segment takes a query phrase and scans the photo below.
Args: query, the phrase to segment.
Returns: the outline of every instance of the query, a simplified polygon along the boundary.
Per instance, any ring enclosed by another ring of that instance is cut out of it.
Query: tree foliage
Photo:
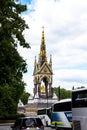
[[[8,118],[6,117],[14,116],[17,112],[17,104],[14,100],[13,95],[14,95],[13,88],[7,86],[3,87],[0,86],[0,118]]]
[[[29,48],[29,44],[27,43],[26,42],[23,35],[23,31],[27,28],[28,28],[28,25],[26,24],[24,19],[22,18],[21,17],[21,12],[26,11],[27,9],[26,5],[22,5],[19,3],[15,2],[15,0],[10,0],[4,1],[6,0],[0,0],[0,3],[3,3],[1,4],[0,5],[0,25],[1,23],[0,32],[0,41],[3,43],[7,43],[12,45],[16,47],[17,45],[18,47],[18,42],[21,46]]]
[[[28,103],[28,99],[30,95],[29,93],[24,91],[21,97],[21,101],[22,101],[24,105]]]
[[[82,87],[76,87],[76,89],[81,89],[86,87],[84,86],[80,86]]]
[[[19,45],[26,48],[30,48],[29,44],[26,41],[23,35],[23,32],[24,30],[29,28],[25,21],[21,16],[21,13],[27,10],[27,6],[25,5],[21,5],[19,2],[19,0],[0,0],[0,38],[0,115],[1,115],[0,117],[4,116],[5,117],[9,115],[15,114],[17,113],[17,104],[20,98],[23,93],[25,88],[24,89],[25,84],[23,80],[23,73],[26,73],[27,71],[27,65],[25,60],[20,55],[17,50],[17,48]]]
[[[71,98],[72,96],[72,92],[69,90],[64,89],[66,88],[60,88],[60,99],[62,99]],[[59,95],[58,96],[59,91],[58,93],[59,90],[58,87],[54,87],[53,90],[54,94],[55,92],[58,97]]]

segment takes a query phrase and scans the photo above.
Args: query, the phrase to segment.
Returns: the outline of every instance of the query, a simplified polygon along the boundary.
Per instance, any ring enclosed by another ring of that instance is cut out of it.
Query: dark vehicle
[[[22,117],[18,118],[13,126],[11,126],[12,130],[44,130],[44,127],[42,122],[40,118],[34,117]]]

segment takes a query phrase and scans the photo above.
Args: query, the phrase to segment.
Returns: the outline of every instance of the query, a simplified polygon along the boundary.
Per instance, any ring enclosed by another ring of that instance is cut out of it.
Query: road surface
[[[0,126],[0,130],[12,130],[10,126]],[[43,130],[55,130],[50,128],[50,127],[45,127],[45,129]]]

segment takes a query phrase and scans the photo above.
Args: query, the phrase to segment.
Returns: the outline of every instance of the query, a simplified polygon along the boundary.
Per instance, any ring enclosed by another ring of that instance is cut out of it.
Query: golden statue
[[[40,88],[40,92],[43,94],[45,94],[45,88],[43,84]]]

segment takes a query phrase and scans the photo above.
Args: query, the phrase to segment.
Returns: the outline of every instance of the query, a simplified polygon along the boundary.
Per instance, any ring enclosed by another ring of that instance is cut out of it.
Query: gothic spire
[[[44,33],[44,26],[42,26],[42,35],[41,44],[45,44]]]
[[[34,67],[34,71],[33,74],[35,74],[37,70],[37,64],[36,55],[35,57]]]
[[[50,55],[50,59],[49,64],[52,69],[52,55]]]
[[[42,36],[40,49],[40,65],[42,66],[44,62],[47,62],[46,52],[46,48],[44,35],[44,27],[42,27]]]

